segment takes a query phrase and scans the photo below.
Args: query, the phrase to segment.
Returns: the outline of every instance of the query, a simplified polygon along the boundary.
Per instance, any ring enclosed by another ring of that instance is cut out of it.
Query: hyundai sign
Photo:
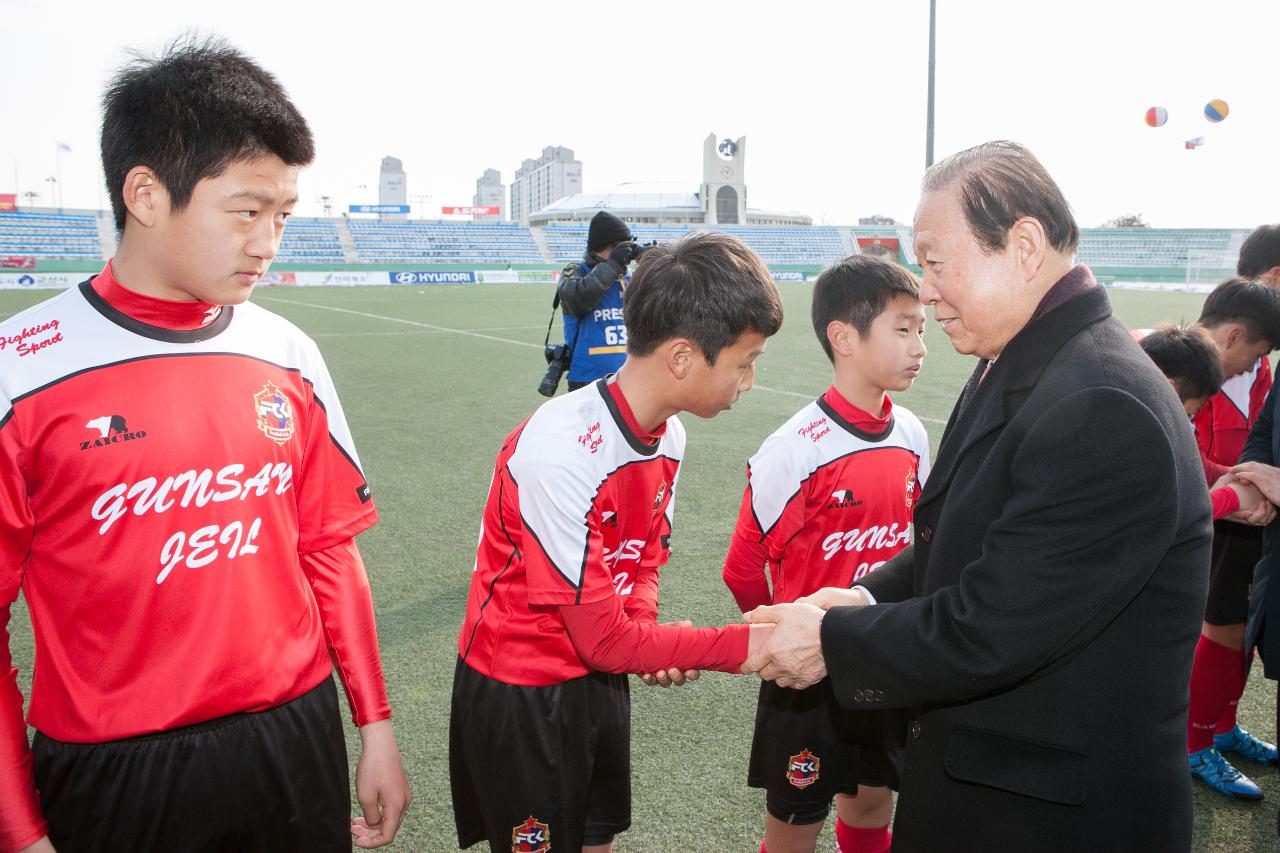
[[[408,214],[410,210],[410,205],[349,205],[349,213],[380,214]]]
[[[404,271],[400,272],[388,272],[390,284],[471,284],[476,282],[476,273],[472,271]]]

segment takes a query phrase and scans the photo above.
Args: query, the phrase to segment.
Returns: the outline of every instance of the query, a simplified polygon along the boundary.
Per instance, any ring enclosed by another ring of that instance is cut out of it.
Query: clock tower
[[[704,173],[700,196],[705,224],[746,225],[746,193],[744,165],[745,161],[745,136],[735,140],[726,138],[718,142],[713,132],[704,141]]]

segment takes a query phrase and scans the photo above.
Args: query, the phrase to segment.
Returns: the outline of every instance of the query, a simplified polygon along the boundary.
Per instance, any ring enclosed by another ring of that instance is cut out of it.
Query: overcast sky
[[[463,2],[268,3],[0,0],[0,92],[4,109],[0,146],[0,192],[36,190],[49,205],[47,177],[58,174],[57,142],[73,148],[60,156],[64,206],[105,206],[98,155],[99,99],[105,81],[130,47],[154,49],[189,27],[222,34],[278,75],[312,125],[319,157],[302,178],[300,214],[319,214],[318,196],[332,195],[335,205],[375,202],[379,160],[387,154],[403,159],[415,212],[471,203],[475,179],[487,166],[500,170],[507,184],[522,161],[557,143],[575,150],[588,192],[632,181],[673,182],[694,192],[701,179],[701,142],[708,133],[749,139],[746,168],[749,207],[807,212],[816,223],[847,224],[877,212],[910,222],[924,165],[928,0],[792,2]],[[1280,118],[1274,41],[1280,33],[1280,3],[1269,0],[1139,2],[1135,0],[938,0],[936,158],[989,139],[1010,138],[1031,146],[1059,182],[1086,227],[1122,214],[1140,213],[1155,227],[1245,227],[1280,220]],[[1203,119],[1203,105],[1213,97],[1228,101],[1231,115],[1218,125]],[[1148,129],[1142,115],[1153,104],[1168,109],[1167,126]],[[1185,150],[1183,139],[1205,136],[1199,150]]]

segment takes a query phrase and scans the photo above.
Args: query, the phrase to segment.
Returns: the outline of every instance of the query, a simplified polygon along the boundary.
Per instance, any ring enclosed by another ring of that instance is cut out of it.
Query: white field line
[[[282,304],[297,305],[387,321],[435,331],[445,332],[542,350],[542,345],[520,341],[474,332],[446,327],[400,318],[347,309],[338,307],[305,302],[289,299],[283,299],[268,297],[258,297],[263,301],[277,302]]]
[[[301,301],[259,296],[260,300],[292,305],[297,305],[397,323],[440,332],[452,333],[525,347],[541,349],[542,345],[484,334],[475,331],[450,328],[406,319]],[[752,388],[775,394],[809,400],[815,399],[815,395],[779,389],[755,383]],[[920,420],[932,423],[945,425],[946,421],[918,416]],[[340,334],[355,335],[361,333],[333,333],[326,336],[336,336]],[[510,329],[532,327],[505,327]]]

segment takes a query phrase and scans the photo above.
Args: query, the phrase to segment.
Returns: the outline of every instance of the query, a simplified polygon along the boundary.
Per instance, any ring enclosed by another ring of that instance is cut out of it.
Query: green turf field
[[[541,351],[551,296],[550,285],[479,285],[471,286],[260,289],[254,300],[292,320],[318,341],[334,377],[383,521],[359,540],[372,580],[396,729],[416,799],[395,849],[438,852],[454,848],[447,768],[447,734],[450,682],[482,507],[499,441],[542,400],[534,390],[545,368]],[[757,687],[752,679],[713,673],[682,689],[647,688],[633,679],[633,828],[614,845],[618,851],[756,851],[763,827],[763,797],[743,782]],[[763,438],[829,383],[830,369],[814,338],[808,316],[808,284],[782,284],[788,320],[759,363],[756,388],[714,422],[683,416],[688,435],[671,561],[664,571],[662,617],[712,625],[740,618],[719,574],[744,483],[744,463]],[[1242,766],[1268,793],[1263,804],[1233,804],[1197,785],[1196,850],[1274,850],[1280,771]],[[925,333],[930,351],[917,387],[896,398],[924,419],[934,444],[973,362],[954,353],[936,326]],[[1202,294],[1110,292],[1118,314],[1130,328],[1167,319],[1195,319]],[[1241,722],[1261,737],[1274,738],[1274,685],[1262,680],[1258,666],[1242,705]],[[31,642],[24,611],[14,618],[14,654],[25,681],[30,676]],[[0,318],[50,295],[30,292],[0,292]],[[834,849],[829,826],[821,849]]]

